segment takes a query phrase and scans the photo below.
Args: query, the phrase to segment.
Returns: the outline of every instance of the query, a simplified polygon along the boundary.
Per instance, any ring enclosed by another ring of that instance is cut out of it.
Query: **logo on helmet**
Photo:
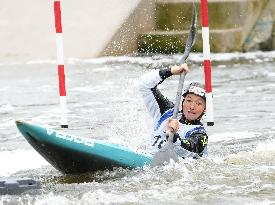
[[[199,87],[195,86],[191,86],[188,91],[188,93],[193,93],[199,96],[204,97],[205,97],[205,90]]]
[[[205,90],[203,89],[202,85],[196,82],[192,82],[185,90],[184,94],[183,92],[183,97],[185,97],[188,93],[192,93],[201,97],[205,99],[206,98],[205,94]]]

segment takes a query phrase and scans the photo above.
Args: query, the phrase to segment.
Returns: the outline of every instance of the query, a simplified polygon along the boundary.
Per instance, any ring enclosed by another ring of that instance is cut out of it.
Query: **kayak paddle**
[[[170,162],[170,159],[172,159],[176,162],[178,162],[178,155],[175,151],[173,147],[173,143],[174,133],[171,131],[169,135],[168,141],[166,143],[159,151],[155,154],[151,164],[152,167],[163,165],[165,162],[168,163]],[[193,2],[192,18],[192,22],[188,36],[185,47],[184,53],[180,60],[179,61],[179,65],[184,64],[189,55],[191,49],[195,42],[196,32],[197,16],[195,4]],[[172,119],[177,119],[177,117],[179,110],[180,103],[182,92],[184,82],[185,74],[183,71],[180,75],[177,91],[176,100],[173,113]],[[189,153],[187,150],[186,151]]]

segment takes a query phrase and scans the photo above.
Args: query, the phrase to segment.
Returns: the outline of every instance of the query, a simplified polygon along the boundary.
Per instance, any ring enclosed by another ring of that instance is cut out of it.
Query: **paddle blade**
[[[190,35],[187,37],[191,39],[187,40],[187,43],[191,43],[191,47],[193,47],[196,41],[196,37],[197,23],[197,13],[195,4],[193,2],[192,17],[192,21],[190,31]]]
[[[173,144],[170,142],[168,142],[155,154],[151,164],[151,167],[160,166],[164,165],[165,163],[169,164],[171,159],[177,162],[179,161],[178,156],[174,149],[173,148]]]
[[[188,57],[191,50],[191,49],[195,43],[196,39],[197,22],[197,13],[195,4],[193,2],[192,17],[192,21],[189,32],[187,40],[186,40],[184,53],[182,57],[179,62],[181,64],[185,63],[185,61]]]

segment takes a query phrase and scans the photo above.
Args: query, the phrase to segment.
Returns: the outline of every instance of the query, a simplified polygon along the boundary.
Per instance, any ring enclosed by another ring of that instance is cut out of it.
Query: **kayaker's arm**
[[[171,101],[164,97],[157,87],[158,85],[164,81],[164,80],[172,75],[170,67],[166,69],[156,70],[154,70],[145,74],[140,78],[139,85],[139,90],[144,100],[147,109],[149,113],[154,120],[157,121],[164,112],[169,109],[173,107],[174,105]]]

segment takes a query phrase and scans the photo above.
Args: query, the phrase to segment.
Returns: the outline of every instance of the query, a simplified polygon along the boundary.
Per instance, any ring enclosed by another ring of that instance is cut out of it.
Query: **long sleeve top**
[[[157,87],[160,84],[166,79],[172,75],[171,70],[169,69],[164,69],[160,70],[153,70],[145,74],[140,78],[139,85],[139,90],[144,100],[147,109],[149,114],[153,118],[154,124],[154,128],[151,137],[151,141],[149,146],[151,153],[155,153],[166,143],[167,139],[166,133],[167,121],[172,117],[174,108],[174,103],[165,97],[162,94]],[[182,151],[188,150],[193,157],[200,156],[207,153],[207,144],[208,138],[205,129],[203,125],[200,121],[200,119],[193,121],[188,121],[185,117],[181,111],[177,117],[180,123],[180,127],[173,140],[175,149],[178,154],[181,155]]]

